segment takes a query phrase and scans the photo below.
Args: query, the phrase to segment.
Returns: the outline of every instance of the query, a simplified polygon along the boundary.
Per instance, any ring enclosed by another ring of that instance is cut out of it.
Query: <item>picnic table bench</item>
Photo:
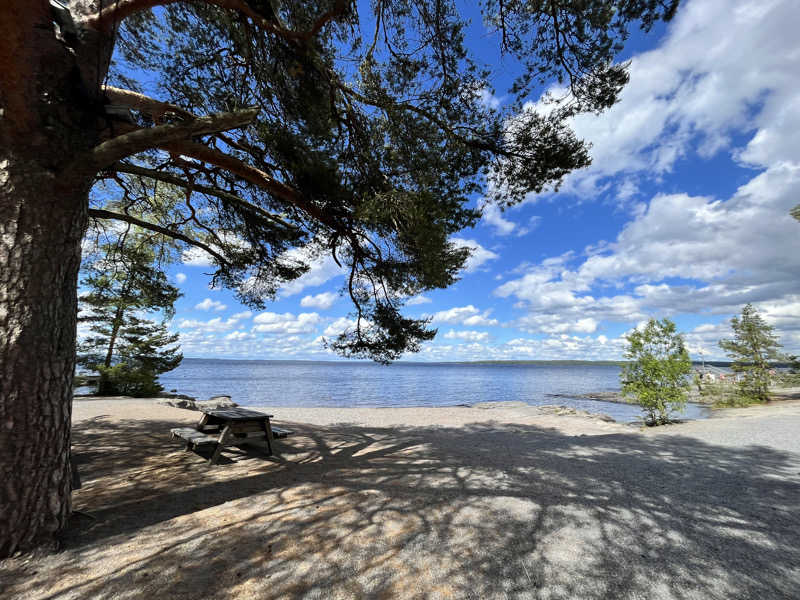
[[[215,464],[225,446],[232,445],[236,446],[255,440],[265,440],[268,455],[272,455],[272,441],[277,438],[287,437],[292,431],[271,426],[270,419],[273,415],[238,407],[218,409],[203,409],[199,424],[194,428],[189,427],[175,428],[171,430],[172,438],[183,440],[186,444],[186,450],[193,450],[204,445],[215,445],[208,464]]]

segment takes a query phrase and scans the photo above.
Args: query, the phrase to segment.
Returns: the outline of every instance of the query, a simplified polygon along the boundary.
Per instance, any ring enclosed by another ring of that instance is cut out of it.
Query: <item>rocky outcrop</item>
[[[562,416],[577,416],[589,418],[606,422],[615,422],[615,419],[608,415],[603,413],[595,413],[562,405],[542,405],[537,407],[541,414],[552,414]]]
[[[166,398],[156,401],[160,404],[177,408],[192,410],[199,410],[196,406],[194,399],[178,398]]]
[[[200,401],[188,396],[184,396],[160,399],[158,403],[164,405],[193,411],[208,410],[237,407],[239,405],[232,401],[230,396],[224,395],[211,397],[210,400]]]
[[[224,395],[215,396],[206,401],[196,401],[197,410],[206,409],[217,409],[237,407],[239,405],[232,401],[230,396]]]

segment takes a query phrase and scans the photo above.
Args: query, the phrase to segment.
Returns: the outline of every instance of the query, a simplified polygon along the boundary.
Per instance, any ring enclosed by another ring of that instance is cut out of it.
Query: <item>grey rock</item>
[[[164,405],[193,411],[208,410],[237,407],[239,405],[232,401],[230,396],[220,395],[222,396],[215,396],[205,401],[199,401],[189,396],[178,396],[160,399],[158,403]]]
[[[217,395],[219,396],[215,396],[208,398],[210,399],[206,402],[215,402],[213,401],[221,402],[225,402],[229,403],[233,406],[237,405],[231,401],[231,396],[227,395]]]
[[[206,401],[196,401],[197,410],[206,409],[212,409],[233,408],[239,405],[232,401],[230,396],[221,395],[219,396],[215,396]]]
[[[196,411],[200,410],[196,403],[193,399],[179,398],[169,398],[167,399],[163,399],[158,401],[158,403],[167,406],[184,409]]]

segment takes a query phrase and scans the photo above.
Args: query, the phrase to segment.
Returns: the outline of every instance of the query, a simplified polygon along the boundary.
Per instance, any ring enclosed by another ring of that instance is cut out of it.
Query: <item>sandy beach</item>
[[[513,403],[441,408],[325,409],[261,407],[295,435],[275,443],[275,456],[230,449],[215,468],[169,439],[169,428],[197,422],[198,414],[145,400],[97,399],[74,402],[74,453],[84,485],[73,494],[76,514],[57,554],[11,558],[0,565],[0,597],[25,599],[144,598],[437,598],[660,599],[797,598],[800,590],[800,401],[791,400],[753,408],[718,411],[712,419],[647,429]]]

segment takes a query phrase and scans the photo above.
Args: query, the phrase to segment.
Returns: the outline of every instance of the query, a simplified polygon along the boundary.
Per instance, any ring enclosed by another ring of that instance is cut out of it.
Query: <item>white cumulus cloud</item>
[[[301,261],[309,265],[310,269],[300,277],[282,286],[279,292],[279,297],[289,297],[300,293],[307,288],[319,286],[338,276],[342,275],[344,272],[335,262],[331,256],[327,254],[315,257],[310,256],[308,252],[301,249],[293,249],[286,252],[286,258],[297,261]]]
[[[220,317],[215,318],[208,321],[203,321],[187,319],[183,319],[179,321],[178,326],[181,329],[197,330],[207,332],[221,332],[228,331],[234,328],[242,319],[247,318],[250,314],[248,311],[242,313],[238,313],[224,320]]]
[[[270,312],[264,312],[257,315],[253,318],[254,325],[251,331],[262,333],[284,335],[293,334],[312,333],[320,321],[320,316],[316,313],[301,313],[296,316],[289,312],[281,314]]]
[[[354,328],[356,324],[356,321],[345,317],[340,317],[334,321],[323,331],[323,336],[334,337]]]
[[[466,247],[470,249],[471,253],[465,264],[464,269],[465,273],[471,273],[476,271],[487,262],[498,259],[499,255],[485,248],[475,240],[455,237],[449,240],[458,247]]]
[[[254,339],[255,335],[254,337],[252,333],[241,331],[235,331],[225,336],[224,340],[241,341]]]
[[[469,330],[456,331],[451,329],[443,337],[447,339],[458,339],[473,342],[484,342],[488,340],[489,336],[488,332],[481,332]]]
[[[221,302],[207,298],[194,306],[196,310],[210,311],[209,310],[221,311],[225,310],[227,306]]]
[[[325,292],[319,294],[306,296],[301,299],[300,304],[303,307],[314,308],[318,308],[322,310],[325,310],[331,307],[338,298],[337,294],[330,292]]]
[[[489,317],[491,310],[481,311],[472,305],[462,307],[456,307],[446,310],[437,312],[432,315],[434,323],[442,323],[459,324],[469,326],[495,326],[499,324],[497,320]]]
[[[575,117],[572,124],[577,136],[591,141],[592,166],[568,176],[565,189],[588,196],[608,186],[608,177],[621,174],[655,177],[672,170],[679,159],[696,153],[704,159],[727,149],[748,163],[765,167],[781,160],[800,160],[800,149],[795,141],[800,125],[800,92],[796,74],[800,68],[800,39],[796,32],[796,23],[800,22],[800,4],[794,0],[690,0],[681,6],[664,40],[657,48],[633,57],[630,68],[630,83],[623,89],[620,102],[600,115],[585,114]],[[734,133],[752,131],[753,126],[758,129],[744,149],[734,148]]]
[[[626,224],[614,242],[595,249],[579,263],[574,256],[557,257],[526,268],[523,276],[505,282],[494,291],[500,297],[516,297],[527,312],[516,324],[525,331],[552,333],[572,331],[591,333],[599,321],[633,322],[654,315],[738,313],[746,302],[763,305],[765,313],[784,332],[792,330],[797,301],[797,282],[800,278],[800,257],[796,252],[800,226],[787,214],[800,193],[800,165],[781,163],[754,177],[726,200],[681,194],[657,195]],[[632,287],[629,293],[607,295],[605,290]],[[579,264],[569,269],[570,260]]]
[[[410,298],[406,301],[406,305],[411,306],[425,304],[433,302],[431,299],[422,295],[418,295]]]

